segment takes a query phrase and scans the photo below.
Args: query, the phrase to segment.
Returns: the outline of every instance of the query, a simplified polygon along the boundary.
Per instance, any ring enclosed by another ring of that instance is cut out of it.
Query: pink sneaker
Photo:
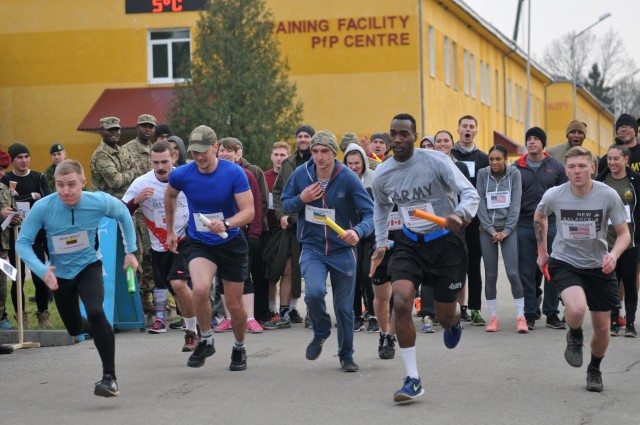
[[[526,320],[524,316],[521,316],[517,318],[517,332],[520,333],[528,333],[529,331]]]
[[[247,323],[247,330],[248,332],[253,334],[258,333],[262,333],[263,329],[258,322],[254,319],[250,319]]]
[[[489,323],[486,327],[486,332],[495,332],[499,331],[499,321],[496,316],[492,316],[489,322]]]
[[[232,321],[229,319],[224,319],[219,325],[214,328],[214,332],[219,333],[229,332],[233,328]]]

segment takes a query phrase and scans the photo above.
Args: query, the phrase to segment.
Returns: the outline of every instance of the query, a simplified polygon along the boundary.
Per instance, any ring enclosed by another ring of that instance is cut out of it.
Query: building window
[[[491,77],[490,68],[489,64],[486,64],[485,80],[486,82],[486,104],[491,107]]]
[[[479,77],[480,88],[480,99],[481,103],[485,104],[485,91],[484,82],[485,80],[484,75],[485,71],[484,67],[484,63],[481,59],[479,62],[480,78]]]
[[[495,71],[495,78],[496,98],[496,111],[499,112],[500,110],[500,101],[499,86],[500,88],[499,80],[499,76],[497,68]]]
[[[452,42],[452,47],[453,69],[453,89],[457,91],[458,89],[458,71],[457,50],[457,44],[456,42]]]
[[[435,78],[435,49],[434,28],[431,26],[429,26],[428,33],[429,56],[429,71],[431,77]]]
[[[148,78],[150,83],[172,83],[184,81],[190,77],[191,53],[191,48],[190,29],[181,29],[154,30],[148,32]]]
[[[444,62],[445,80],[445,84],[448,86],[452,85],[451,84],[450,71],[450,41],[449,39],[446,35],[444,38]]]
[[[464,91],[465,95],[469,95],[469,72],[468,53],[466,49],[464,49],[463,54],[464,79]]]
[[[522,107],[522,92],[521,88],[517,83],[515,86],[516,91],[515,96],[516,94],[516,120],[522,122],[523,118]]]
[[[476,97],[476,90],[475,69],[475,59],[473,54],[470,54],[470,82],[471,96],[474,100]]]
[[[510,118],[513,117],[512,104],[512,84],[511,79],[508,79],[507,90],[507,103],[506,105],[507,113]]]

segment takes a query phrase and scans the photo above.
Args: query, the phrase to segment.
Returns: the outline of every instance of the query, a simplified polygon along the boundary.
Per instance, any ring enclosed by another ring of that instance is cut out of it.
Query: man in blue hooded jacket
[[[282,208],[286,214],[297,214],[297,236],[303,247],[300,259],[301,269],[305,282],[305,299],[312,321],[314,336],[306,350],[306,359],[317,360],[322,350],[322,345],[331,334],[331,319],[326,310],[326,278],[330,272],[334,310],[337,322],[339,356],[342,369],[347,372],[357,372],[358,366],[353,359],[353,320],[352,303],[354,295],[356,271],[356,245],[359,240],[370,235],[373,230],[373,203],[356,174],[336,159],[338,148],[336,137],[330,131],[322,130],[314,134],[310,144],[312,159],[296,169],[287,183],[281,196]],[[329,217],[346,231],[340,236],[325,224],[323,216]]]

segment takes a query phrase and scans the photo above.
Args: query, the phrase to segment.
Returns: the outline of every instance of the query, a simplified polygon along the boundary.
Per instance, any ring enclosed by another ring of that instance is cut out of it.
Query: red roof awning
[[[524,146],[519,144],[505,135],[499,132],[494,130],[494,144],[499,144],[507,148],[509,155],[521,155],[527,152]]]
[[[100,119],[104,117],[113,116],[120,118],[122,129],[136,129],[138,116],[142,114],[150,114],[155,116],[158,124],[166,123],[169,110],[173,97],[173,87],[147,87],[143,88],[105,89],[78,127],[78,131],[94,131],[100,128]]]

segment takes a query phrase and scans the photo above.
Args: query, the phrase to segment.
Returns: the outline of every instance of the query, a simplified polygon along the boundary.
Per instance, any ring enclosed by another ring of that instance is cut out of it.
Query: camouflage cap
[[[101,128],[106,129],[117,128],[121,128],[120,125],[120,119],[116,117],[105,117],[100,119],[101,127]]]
[[[347,132],[341,137],[340,142],[340,150],[344,153],[349,144],[354,143],[360,146],[360,142],[356,134],[351,132]]]
[[[189,152],[194,151],[202,153],[207,151],[210,147],[218,142],[216,134],[214,130],[209,127],[204,125],[200,125],[194,129],[191,133],[189,137],[189,143],[187,151]]]
[[[338,147],[336,138],[334,134],[327,130],[321,130],[316,132],[312,138],[310,144],[310,148],[319,145],[324,146],[328,148],[332,151],[334,155],[337,155]]]
[[[146,124],[151,124],[156,127],[156,119],[153,115],[147,114],[140,114],[138,118],[137,125]]]

